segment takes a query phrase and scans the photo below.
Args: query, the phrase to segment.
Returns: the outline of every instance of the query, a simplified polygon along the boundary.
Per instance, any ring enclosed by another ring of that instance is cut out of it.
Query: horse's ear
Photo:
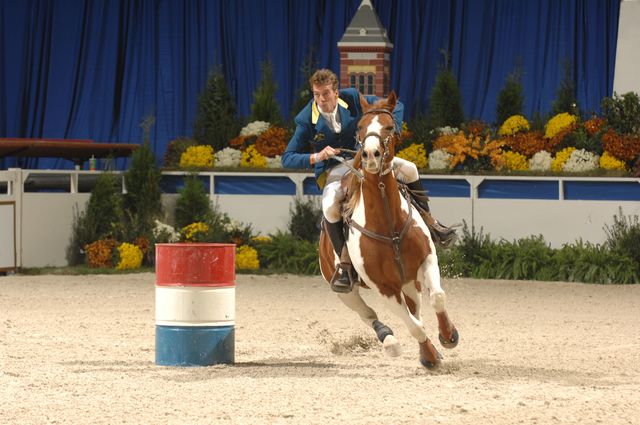
[[[359,99],[362,111],[367,111],[371,106],[367,101],[365,97],[360,93],[359,94]]]
[[[389,94],[387,98],[387,106],[390,111],[393,111],[396,105],[397,101],[397,96],[395,92],[395,91],[392,90]]]

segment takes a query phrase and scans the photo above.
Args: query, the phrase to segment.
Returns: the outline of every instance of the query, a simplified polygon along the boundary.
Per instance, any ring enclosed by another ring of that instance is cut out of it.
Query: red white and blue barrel
[[[156,364],[170,366],[206,366],[223,363],[233,363],[235,351],[235,244],[194,243],[180,243],[178,244],[156,244]]]

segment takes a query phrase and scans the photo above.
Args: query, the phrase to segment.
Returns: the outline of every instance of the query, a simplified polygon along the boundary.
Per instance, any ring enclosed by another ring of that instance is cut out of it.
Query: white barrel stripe
[[[156,286],[156,325],[169,326],[235,326],[235,287],[204,287]]]

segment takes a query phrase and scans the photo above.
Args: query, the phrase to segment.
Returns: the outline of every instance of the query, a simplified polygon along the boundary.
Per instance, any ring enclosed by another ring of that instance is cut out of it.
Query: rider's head
[[[336,108],[338,96],[338,79],[335,73],[327,69],[320,69],[313,74],[309,80],[314,99],[316,103],[322,112],[329,113],[331,112]]]

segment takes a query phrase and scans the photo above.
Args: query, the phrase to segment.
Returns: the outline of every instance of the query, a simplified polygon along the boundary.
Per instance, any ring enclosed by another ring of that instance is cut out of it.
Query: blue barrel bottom
[[[209,327],[169,326],[156,325],[156,364],[164,366],[208,366],[216,364],[229,364],[234,363],[235,343],[235,326]]]

